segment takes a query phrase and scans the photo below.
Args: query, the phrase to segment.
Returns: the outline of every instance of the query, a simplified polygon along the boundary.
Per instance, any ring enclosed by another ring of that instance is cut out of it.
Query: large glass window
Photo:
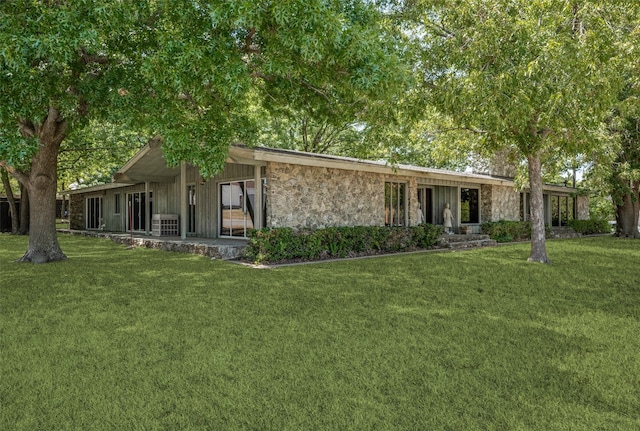
[[[418,201],[420,205],[420,209],[422,213],[422,222],[432,224],[433,222],[433,207],[432,188],[418,188]]]
[[[530,193],[526,193],[522,192],[524,193],[520,193],[520,220],[523,221],[529,221],[530,219],[530,201],[531,197]]]
[[[460,221],[462,223],[479,223],[479,216],[480,212],[479,203],[479,189],[463,188],[461,190],[461,202],[460,212],[461,210]]]
[[[127,195],[127,230],[140,231],[146,231],[146,201],[147,197],[145,192],[135,192]],[[153,214],[153,196],[152,192],[149,192],[149,202],[150,214]]]
[[[258,228],[262,227],[263,222],[255,220],[255,180],[243,180],[232,182],[220,184],[220,194],[221,198],[220,213],[220,228],[219,235],[233,237],[246,237],[249,229]],[[262,181],[262,210],[263,218],[266,211],[266,184],[264,178]]]
[[[118,193],[117,192],[114,196],[114,213],[116,214],[120,214],[121,212],[121,195]]]
[[[405,211],[406,195],[406,184],[397,182],[385,182],[385,225],[390,226],[404,226],[406,223]]]
[[[188,223],[187,232],[190,234],[196,234],[196,189],[195,185],[187,185],[188,213]]]
[[[573,220],[575,216],[575,208],[574,199],[568,196],[552,196],[551,199],[552,226],[564,226],[568,225],[569,220]]]
[[[103,213],[102,215],[103,207],[102,202],[102,197],[88,197],[86,203],[86,229],[100,229],[103,223]]]

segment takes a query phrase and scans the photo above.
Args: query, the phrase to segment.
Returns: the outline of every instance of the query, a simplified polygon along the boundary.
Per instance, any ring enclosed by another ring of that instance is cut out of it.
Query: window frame
[[[104,222],[104,200],[102,195],[95,195],[91,196],[87,196],[85,202],[85,225],[87,230],[100,230],[102,225]],[[97,223],[97,227],[95,224],[95,217],[96,207],[98,212]]]
[[[459,216],[460,224],[473,225],[481,223],[481,203],[480,188],[468,187],[460,187],[459,202],[460,207],[459,210]],[[463,201],[464,191],[467,190],[469,194],[469,216],[468,221],[463,219],[464,214],[463,210],[464,204],[467,200]],[[475,191],[476,196],[475,201],[471,196],[471,191]],[[474,202],[476,204],[473,206]]]
[[[407,226],[407,195],[408,187],[406,181],[390,180],[385,180],[384,197],[385,226],[395,226],[402,227]],[[400,195],[400,198],[394,206],[394,197]],[[393,209],[401,215],[396,218],[393,211]],[[396,191],[396,195],[393,194],[394,190]],[[397,222],[393,223],[395,219]]]

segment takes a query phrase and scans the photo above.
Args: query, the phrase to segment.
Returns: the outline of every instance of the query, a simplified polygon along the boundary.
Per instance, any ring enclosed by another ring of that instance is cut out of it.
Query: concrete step
[[[577,238],[583,236],[579,233],[575,232],[572,228],[567,226],[561,227],[551,227],[551,237],[559,239],[570,238]]]
[[[497,242],[491,239],[484,240],[475,240],[463,242],[454,242],[449,244],[449,247],[453,249],[463,249],[483,247],[496,246]]]
[[[497,245],[497,242],[489,237],[489,235],[479,234],[470,234],[466,235],[462,234],[453,234],[449,235],[445,234],[440,237],[439,240],[444,247],[455,249],[463,249],[472,248],[493,246]]]

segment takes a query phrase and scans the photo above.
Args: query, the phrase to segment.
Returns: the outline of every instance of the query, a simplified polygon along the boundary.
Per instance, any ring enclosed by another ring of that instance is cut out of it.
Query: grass
[[[129,250],[105,240],[66,236],[59,238],[69,261],[43,265],[11,263],[26,250],[27,238],[0,234],[0,430],[210,429],[215,430],[360,430],[635,430],[640,428],[640,242],[606,237],[547,242],[553,265],[527,264],[528,244],[456,253],[428,253],[260,270],[194,256],[142,249]]]

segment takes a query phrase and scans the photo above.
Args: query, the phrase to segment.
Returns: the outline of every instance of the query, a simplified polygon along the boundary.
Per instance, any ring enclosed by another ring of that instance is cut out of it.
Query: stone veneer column
[[[491,185],[482,184],[480,188],[480,218],[481,222],[493,221],[493,193]]]
[[[75,194],[69,194],[69,215],[70,229],[79,230],[85,230],[84,215],[84,199],[83,195]]]
[[[509,186],[489,185],[483,184],[481,187],[481,222],[493,222],[501,220],[506,220],[517,221],[520,217],[520,193],[516,190]]]

